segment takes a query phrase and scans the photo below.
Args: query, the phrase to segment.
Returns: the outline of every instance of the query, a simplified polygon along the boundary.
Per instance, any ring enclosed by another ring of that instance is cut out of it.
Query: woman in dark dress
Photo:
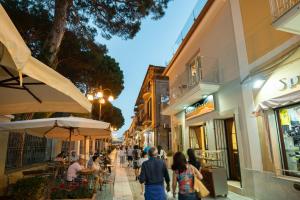
[[[198,159],[196,158],[194,150],[190,148],[190,149],[187,150],[188,159],[188,163],[192,165],[197,169],[200,170],[201,166],[201,165]]]

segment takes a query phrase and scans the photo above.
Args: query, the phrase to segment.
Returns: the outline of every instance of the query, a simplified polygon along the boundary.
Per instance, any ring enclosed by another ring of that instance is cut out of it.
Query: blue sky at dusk
[[[129,128],[133,114],[134,105],[147,69],[149,64],[165,66],[172,51],[172,49],[177,38],[184,25],[191,13],[197,1],[198,0],[175,0],[170,3],[165,15],[162,19],[155,21],[147,18],[142,23],[141,29],[133,40],[123,40],[117,37],[115,37],[110,40],[106,40],[100,37],[97,38],[98,42],[106,45],[109,51],[109,55],[115,58],[123,71],[124,75],[125,87],[118,99],[117,99],[112,103],[121,109],[125,120],[125,124],[121,129],[116,132],[117,136],[121,137],[124,132]]]

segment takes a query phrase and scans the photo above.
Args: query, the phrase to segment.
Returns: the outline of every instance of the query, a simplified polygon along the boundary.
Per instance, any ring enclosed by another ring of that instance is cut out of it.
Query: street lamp
[[[113,95],[112,97],[112,92],[111,90],[107,88],[103,89],[101,85],[99,89],[99,90],[94,91],[94,92],[87,95],[88,100],[91,101],[95,100],[97,99],[99,103],[99,120],[101,120],[102,106],[102,104],[105,104],[105,99],[106,97],[108,101],[112,102],[114,99]],[[109,91],[110,95],[107,97],[104,93],[104,91]]]

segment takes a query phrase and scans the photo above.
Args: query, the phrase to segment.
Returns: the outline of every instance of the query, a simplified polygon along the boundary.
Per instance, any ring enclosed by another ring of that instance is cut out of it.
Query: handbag
[[[203,198],[207,197],[210,193],[208,189],[205,186],[197,177],[194,172],[194,189],[198,196],[198,197]]]

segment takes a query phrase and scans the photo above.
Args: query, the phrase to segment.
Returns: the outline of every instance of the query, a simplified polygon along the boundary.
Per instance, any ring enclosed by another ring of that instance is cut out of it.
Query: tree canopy
[[[81,37],[73,32],[71,31],[67,31],[63,40],[58,57],[56,70],[71,80],[83,93],[87,93],[90,88],[97,88],[101,85],[105,88],[110,88],[114,97],[117,98],[124,88],[123,73],[118,63],[113,58],[109,56],[106,46],[95,43],[90,37]],[[0,0],[2,4],[31,50],[34,57],[40,58],[43,42],[46,38],[51,26],[51,15],[43,8],[45,7],[37,5],[34,9],[28,9],[28,1],[6,1]],[[55,114],[43,113],[36,113],[33,118],[56,116]],[[110,117],[122,118],[124,120],[120,111],[119,115]],[[106,118],[108,122],[114,120]],[[18,117],[22,119],[23,114]],[[112,109],[117,109],[114,106]]]
[[[123,118],[121,110],[118,108],[113,106],[111,103],[107,102],[107,103],[102,105],[101,114],[101,120],[104,121],[108,121],[110,122],[112,127],[115,128],[119,129],[120,128],[124,125],[124,118]],[[98,120],[99,118],[99,113],[100,109],[99,108],[99,104],[96,102],[93,103],[92,112],[92,118]]]
[[[141,24],[141,20],[148,16],[155,20],[161,18],[164,14],[170,0],[85,0],[41,0],[37,1],[33,0],[0,0],[0,2],[6,5],[11,4],[29,13],[33,13],[37,14],[41,17],[47,15],[50,20],[50,24],[44,24],[41,19],[34,19],[49,27],[49,31],[41,33],[47,35],[46,39],[42,41],[42,47],[40,50],[41,59],[48,65],[56,69],[58,62],[57,56],[66,31],[70,31],[81,38],[85,38],[89,40],[93,40],[97,33],[108,39],[115,35],[125,39],[132,39],[140,29]]]

